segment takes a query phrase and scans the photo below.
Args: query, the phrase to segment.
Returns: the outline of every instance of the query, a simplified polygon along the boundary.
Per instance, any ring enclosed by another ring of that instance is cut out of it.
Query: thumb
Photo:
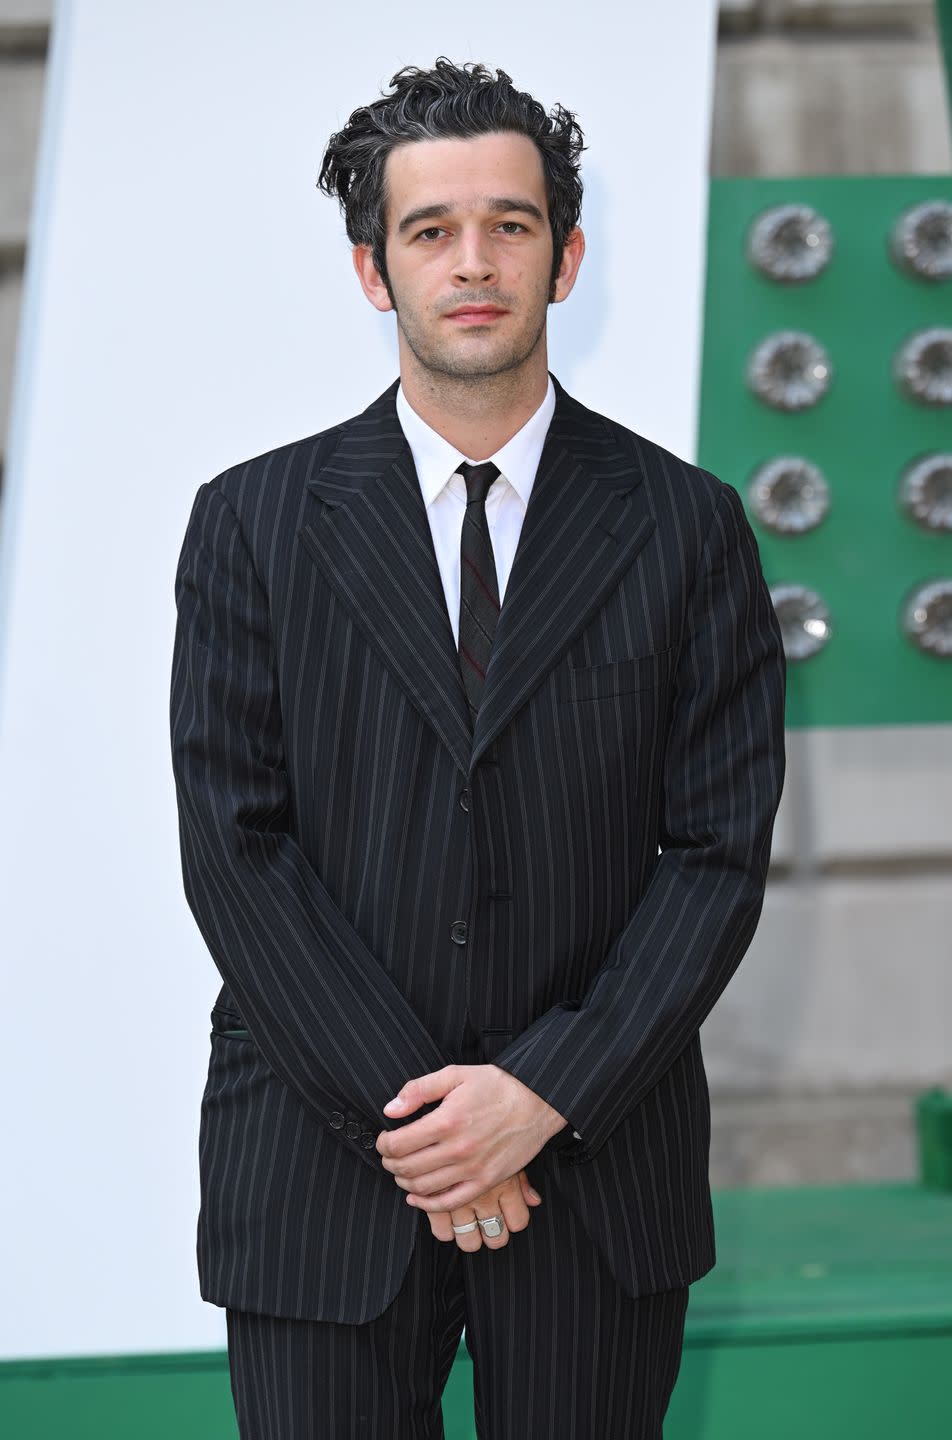
[[[387,1102],[383,1112],[394,1116],[401,1116],[412,1112],[424,1104],[441,1099],[460,1083],[461,1079],[455,1066],[447,1066],[440,1070],[408,1081],[401,1089],[396,1097]]]

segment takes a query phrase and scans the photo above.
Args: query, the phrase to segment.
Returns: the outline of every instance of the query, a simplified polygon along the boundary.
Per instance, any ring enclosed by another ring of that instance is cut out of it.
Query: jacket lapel
[[[465,771],[468,767],[472,734],[457,652],[425,508],[410,449],[396,414],[397,380],[360,415],[343,425],[336,449],[306,484],[322,503],[308,508],[299,535],[342,603],[412,701]]]
[[[323,504],[308,509],[298,535],[370,643],[467,775],[614,587],[656,526],[641,486],[642,470],[633,450],[620,450],[604,420],[575,401],[552,375],[556,400],[499,616],[475,729],[471,729],[457,652],[428,521],[412,457],[395,409],[397,380],[361,414],[341,427],[337,448],[306,483]]]

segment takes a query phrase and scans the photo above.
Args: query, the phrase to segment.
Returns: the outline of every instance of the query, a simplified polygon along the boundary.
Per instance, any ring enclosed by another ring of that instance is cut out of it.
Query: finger
[[[443,1210],[451,1210],[469,1205],[487,1188],[484,1183],[469,1181],[432,1195],[422,1195],[413,1189],[406,1195],[406,1203],[419,1209],[429,1212]]]
[[[443,1142],[448,1138],[445,1118],[438,1109],[419,1119],[394,1130],[380,1130],[375,1143],[377,1150],[384,1158],[401,1159]]]
[[[467,1252],[473,1252],[481,1248],[483,1241],[480,1228],[478,1222],[472,1231],[461,1234],[452,1233],[458,1247]],[[449,1212],[451,1220],[451,1231],[453,1226],[471,1224],[476,1218],[473,1207],[469,1205]]]
[[[393,1173],[394,1181],[419,1201],[428,1200],[442,1200],[446,1203],[432,1205],[428,1208],[450,1209],[467,1204],[488,1187],[485,1177],[473,1176],[471,1171],[467,1179],[467,1168],[461,1161],[454,1161],[446,1165],[415,1177],[406,1177],[401,1174]]]
[[[381,1167],[389,1171],[395,1178],[399,1177],[408,1182],[418,1179],[423,1179],[426,1175],[439,1169],[445,1171],[452,1162],[442,1145],[444,1137],[440,1136],[422,1148],[407,1148],[403,1155],[381,1155]],[[411,1188],[409,1182],[405,1188]]]
[[[444,1211],[431,1213],[427,1216],[433,1236],[443,1242],[453,1242],[456,1238],[452,1218],[449,1212]]]
[[[519,1178],[523,1197],[527,1205],[534,1207],[541,1203],[542,1196],[533,1188],[527,1173],[524,1169],[519,1171]]]
[[[393,1098],[384,1105],[384,1113],[395,1118],[410,1113],[424,1104],[441,1099],[460,1083],[463,1078],[457,1065],[449,1065],[438,1071],[409,1080]]]
[[[510,1232],[517,1232],[525,1229],[529,1221],[529,1211],[522,1197],[518,1179],[514,1178],[478,1198],[474,1205],[477,1217],[482,1220],[497,1215],[503,1222],[502,1233],[498,1236],[487,1236],[483,1230],[482,1239],[489,1249],[502,1249],[509,1243]]]

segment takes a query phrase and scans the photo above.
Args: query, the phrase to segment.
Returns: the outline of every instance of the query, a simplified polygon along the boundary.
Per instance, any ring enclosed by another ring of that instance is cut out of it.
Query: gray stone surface
[[[12,247],[22,247],[27,240],[42,112],[45,72],[45,60],[34,56],[0,55],[0,252],[9,252]]]
[[[717,1187],[769,1186],[852,1183],[881,1180],[912,1180],[918,1176],[918,1146],[914,1107],[917,1090],[869,1088],[860,1093],[850,1091],[810,1094],[739,1096],[712,1090],[711,1183]]]
[[[48,28],[52,20],[54,8],[54,0],[0,0],[0,29],[9,30],[25,25],[37,25]]]
[[[0,268],[0,455],[5,455],[13,381],[13,372],[22,298],[22,272],[18,266]]]
[[[834,174],[932,174],[952,171],[952,143],[941,56],[934,35],[923,38],[760,34],[722,41],[718,48],[712,128],[711,171],[714,175],[776,176]]]
[[[952,1086],[952,878],[947,867],[935,873],[912,866],[909,872],[871,869],[855,876],[770,879],[758,928],[749,949],[700,1030],[711,1087],[746,1093],[822,1093],[861,1087],[926,1088],[937,1083]]]
[[[721,31],[807,27],[823,31],[850,30],[884,30],[906,32],[929,28],[934,22],[933,0],[721,0],[719,15]]]
[[[762,9],[773,22],[790,26],[807,25],[819,29],[832,30],[839,29],[852,30],[884,28],[899,31],[930,27],[934,20],[934,8],[930,0],[762,0]]]
[[[0,0],[0,55],[5,57],[21,53],[43,53],[47,46],[54,8],[53,0]]]
[[[896,874],[922,873],[924,868],[939,866],[949,877],[952,894],[952,733],[947,725],[907,725],[894,726],[818,727],[787,732],[787,770],[772,855],[778,864],[796,867],[799,873],[861,873],[865,867],[875,876],[891,865]]]

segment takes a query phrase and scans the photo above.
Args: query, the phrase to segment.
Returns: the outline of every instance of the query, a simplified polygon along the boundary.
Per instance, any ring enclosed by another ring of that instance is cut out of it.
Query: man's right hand
[[[475,1251],[485,1244],[488,1248],[497,1249],[507,1245],[509,1232],[524,1230],[530,1221],[529,1207],[539,1206],[542,1198],[534,1192],[526,1172],[523,1168],[517,1174],[491,1188],[465,1206],[455,1210],[424,1212],[428,1217],[433,1235],[441,1241],[455,1241],[460,1248],[466,1251]],[[479,1225],[472,1231],[457,1236],[452,1226],[471,1222],[475,1217],[485,1218],[491,1215],[501,1215],[504,1221],[503,1233],[496,1238],[484,1236]]]

